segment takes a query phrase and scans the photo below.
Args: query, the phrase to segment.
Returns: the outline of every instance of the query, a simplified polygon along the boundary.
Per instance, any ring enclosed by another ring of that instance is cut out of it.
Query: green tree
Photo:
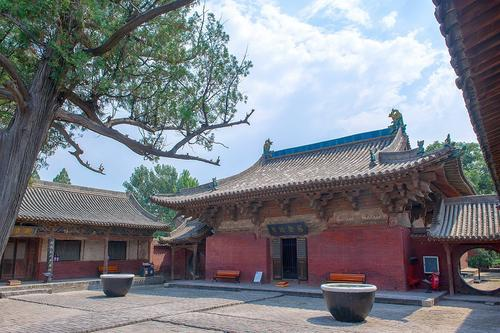
[[[198,186],[198,182],[196,178],[191,177],[189,171],[183,170],[179,177],[175,168],[171,166],[157,164],[150,170],[146,166],[142,165],[134,169],[134,171],[128,181],[124,181],[123,185],[127,192],[131,193],[146,210],[157,216],[163,221],[170,223],[175,215],[175,211],[155,204],[150,201],[150,197],[155,194],[164,194],[175,193],[184,188],[188,188]]]
[[[478,277],[480,281],[481,279],[480,275],[481,269],[490,268],[494,263],[497,257],[496,251],[479,248],[479,249],[474,250],[474,253],[469,252],[470,254],[468,261],[468,266],[478,269]]]
[[[60,172],[53,180],[53,182],[61,183],[66,184],[71,184],[71,181],[69,176],[65,168],[63,168]]]
[[[492,178],[487,165],[484,159],[481,149],[477,143],[456,142],[452,143],[461,153],[461,158],[464,174],[471,183],[478,194],[494,194],[495,190]],[[445,143],[436,141],[426,147],[426,152],[431,152],[443,147]]]
[[[216,143],[213,130],[247,123],[253,111],[241,119],[236,119],[237,104],[246,103],[246,97],[239,89],[240,80],[249,73],[251,63],[244,58],[239,60],[229,52],[227,45],[229,37],[213,14],[194,6],[195,0],[134,0],[112,1],[84,0],[77,1],[57,0],[0,0],[0,212],[0,257],[5,248],[36,160],[42,162],[59,147],[70,147],[71,153],[82,166],[99,173],[105,172],[102,165],[96,167],[82,158],[83,150],[78,144],[78,137],[90,131],[115,140],[147,159],[155,160],[161,157],[201,161],[219,165],[219,159],[211,160],[186,152],[187,145],[197,145],[210,151]]]

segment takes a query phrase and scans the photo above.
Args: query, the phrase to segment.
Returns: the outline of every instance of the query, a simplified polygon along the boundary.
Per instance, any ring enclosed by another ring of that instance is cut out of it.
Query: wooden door
[[[281,247],[281,239],[277,238],[273,238],[271,241],[271,248],[272,270],[272,278],[273,280],[277,280],[282,279],[282,268]]]
[[[297,238],[297,261],[298,275],[298,279],[303,281],[308,280],[307,256],[307,239],[305,238]]]

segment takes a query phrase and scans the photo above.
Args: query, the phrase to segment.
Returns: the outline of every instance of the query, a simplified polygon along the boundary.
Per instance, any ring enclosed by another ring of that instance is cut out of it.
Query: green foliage
[[[468,260],[468,265],[471,267],[480,269],[484,268],[488,268],[492,266],[497,261],[498,255],[494,250],[488,250],[481,248],[474,250],[474,254],[470,253]]]
[[[238,90],[239,81],[248,74],[252,64],[247,60],[239,60],[226,48],[230,37],[224,32],[222,23],[204,9],[201,13],[194,8],[183,8],[157,17],[138,27],[119,41],[117,45],[103,55],[93,56],[91,50],[99,46],[132,18],[160,5],[156,0],[105,1],[93,0],[70,1],[66,0],[0,0],[0,53],[7,56],[17,68],[25,82],[31,82],[42,59],[49,58],[52,71],[52,77],[63,97],[65,91],[73,92],[89,105],[98,106],[97,117],[103,122],[115,117],[126,118],[143,123],[150,128],[168,128],[170,138],[186,136],[203,127],[231,121],[235,115],[238,103],[246,103],[247,97]],[[167,131],[137,131],[138,142],[163,150],[172,142],[166,142]],[[187,143],[199,145],[210,151],[216,142],[213,133],[206,131],[196,135]],[[11,101],[0,103],[0,128],[8,126],[15,112],[15,106]],[[45,161],[64,141],[52,133],[40,157],[41,167]],[[82,114],[82,110],[72,102],[65,101],[63,108],[71,113]],[[83,128],[70,125],[65,128],[72,134]],[[2,70],[0,74],[0,84],[10,80]],[[147,159],[156,159],[151,154],[143,153]]]
[[[71,181],[67,172],[65,168],[63,168],[60,172],[53,180],[53,182],[55,182],[65,184],[71,184]]]
[[[466,177],[471,183],[478,194],[494,194],[495,192],[493,181],[490,173],[481,151],[479,144],[475,143],[457,142],[451,143],[460,151],[463,170]],[[444,142],[436,141],[426,147],[426,152],[431,152],[441,148],[444,146]]]
[[[184,188],[188,188],[198,186],[198,182],[196,178],[191,177],[189,171],[183,170],[179,176],[174,167],[167,165],[162,165],[158,164],[149,170],[146,166],[142,165],[134,169],[134,171],[129,180],[124,182],[123,185],[127,192],[131,193],[146,210],[157,216],[163,221],[170,223],[175,215],[175,211],[152,203],[149,198],[153,195],[158,194],[162,194],[175,193]]]

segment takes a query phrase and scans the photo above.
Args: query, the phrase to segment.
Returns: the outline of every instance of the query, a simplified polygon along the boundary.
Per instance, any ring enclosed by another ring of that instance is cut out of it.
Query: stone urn
[[[103,274],[100,276],[102,288],[106,296],[111,297],[121,297],[126,295],[130,289],[132,285],[134,274]]]
[[[329,311],[336,320],[346,322],[363,322],[372,309],[375,297],[375,293],[377,289],[376,285],[367,284],[345,283],[329,283],[321,285],[321,287],[326,304]]]

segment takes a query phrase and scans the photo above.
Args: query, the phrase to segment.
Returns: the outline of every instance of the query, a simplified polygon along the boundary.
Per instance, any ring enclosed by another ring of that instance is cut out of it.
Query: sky
[[[264,141],[269,137],[273,142],[272,150],[277,150],[341,137],[361,132],[385,128],[390,124],[389,113],[392,108],[398,108],[403,114],[412,146],[416,146],[416,140],[425,140],[425,144],[444,139],[449,132],[453,141],[477,141],[468,117],[461,92],[455,85],[456,76],[449,62],[450,58],[436,20],[432,1],[396,0],[317,0],[303,1],[253,0],[207,0],[206,6],[222,20],[230,37],[229,47],[232,53],[241,58],[246,52],[253,65],[249,76],[242,81],[241,89],[248,97],[248,102],[237,107],[240,118],[255,108],[249,124],[215,131],[216,139],[228,147],[218,147],[210,152],[194,147],[186,148],[186,152],[214,159],[220,156],[221,167],[194,161],[182,161],[163,158],[158,163],[174,165],[178,170],[187,169],[202,183],[210,181],[214,177],[220,179],[245,170],[259,159]],[[106,175],[96,174],[84,168],[65,150],[60,150],[48,160],[49,167],[39,172],[42,179],[51,181],[62,168],[66,168],[73,184],[122,191],[124,182],[129,178],[135,168],[143,164],[149,167],[154,165],[113,140],[86,131],[79,142],[85,152],[84,158],[94,165],[104,164]]]

